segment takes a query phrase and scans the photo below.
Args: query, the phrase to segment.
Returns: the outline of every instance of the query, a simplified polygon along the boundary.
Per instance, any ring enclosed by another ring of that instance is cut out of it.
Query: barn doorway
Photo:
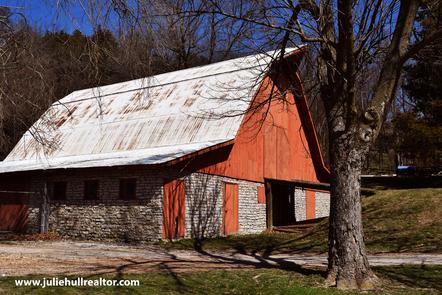
[[[295,214],[295,204],[294,187],[287,183],[272,183],[271,187],[272,193],[272,203],[273,211],[272,222],[274,226],[290,225],[296,223]]]
[[[281,226],[292,225],[296,223],[295,206],[295,187],[294,183],[283,181],[274,180],[270,180],[266,179],[265,185],[266,191],[266,198],[267,220],[267,228],[271,229],[275,226]]]

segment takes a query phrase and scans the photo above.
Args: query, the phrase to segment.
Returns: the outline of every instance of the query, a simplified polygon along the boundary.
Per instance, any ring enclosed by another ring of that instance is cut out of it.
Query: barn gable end
[[[196,167],[200,167],[199,171],[205,173],[263,183],[267,179],[275,179],[289,181],[301,181],[319,183],[328,182],[329,174],[322,157],[318,141],[299,77],[297,75],[297,65],[302,57],[302,52],[298,52],[287,59],[290,64],[288,69],[290,77],[280,76],[276,85],[275,78],[268,75],[263,79],[249,110],[245,115],[235,139],[231,142],[232,146],[227,150],[223,144],[225,158],[220,157],[219,162],[213,163],[215,157],[211,155],[204,159],[198,156],[191,159],[186,165],[191,164]],[[222,155],[223,151],[219,151],[216,155]]]
[[[245,119],[234,142],[229,158],[224,162],[202,169],[202,172],[259,182],[264,182],[265,178],[291,181],[296,180],[301,180],[313,182],[326,182],[326,177],[319,167],[320,163],[316,163],[322,159],[315,159],[310,150],[311,140],[309,141],[300,117],[299,109],[294,102],[293,94],[289,93],[286,97],[291,103],[272,101],[269,107],[267,116],[262,114],[268,110],[262,110]],[[267,97],[265,89],[257,95],[263,98]],[[264,83],[271,83],[268,78]]]

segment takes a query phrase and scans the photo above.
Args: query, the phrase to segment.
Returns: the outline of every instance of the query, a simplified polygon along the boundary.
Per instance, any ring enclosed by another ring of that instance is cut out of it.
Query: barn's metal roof
[[[163,163],[202,149],[234,139],[240,126],[243,116],[255,94],[260,82],[272,59],[279,54],[277,50],[263,54],[259,54],[198,67],[158,75],[146,78],[100,87],[76,91],[53,104],[42,116],[23,136],[8,156],[0,165],[0,172],[6,172],[48,169],[94,167]],[[298,48],[290,48],[286,53],[291,53]]]

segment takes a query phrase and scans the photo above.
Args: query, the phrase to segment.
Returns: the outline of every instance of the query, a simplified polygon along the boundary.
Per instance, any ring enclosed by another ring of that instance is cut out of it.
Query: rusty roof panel
[[[0,165],[0,172],[58,168],[106,166],[162,163],[207,147],[234,139],[247,109],[272,58],[277,55],[277,51],[264,54],[255,55],[136,80],[100,87],[76,91],[53,104],[45,113],[24,135],[5,160]],[[288,53],[297,49],[293,48]]]

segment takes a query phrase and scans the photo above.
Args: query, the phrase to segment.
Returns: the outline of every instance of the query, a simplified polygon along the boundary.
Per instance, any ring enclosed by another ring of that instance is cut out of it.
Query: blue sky
[[[0,0],[0,6],[6,6],[11,7],[12,10],[25,16],[29,24],[34,27],[43,32],[48,31],[63,30],[67,32],[71,32],[76,29],[78,29],[86,34],[92,34],[92,29],[81,8],[78,4],[74,4],[70,9],[65,9],[56,3],[60,2],[56,0]]]

